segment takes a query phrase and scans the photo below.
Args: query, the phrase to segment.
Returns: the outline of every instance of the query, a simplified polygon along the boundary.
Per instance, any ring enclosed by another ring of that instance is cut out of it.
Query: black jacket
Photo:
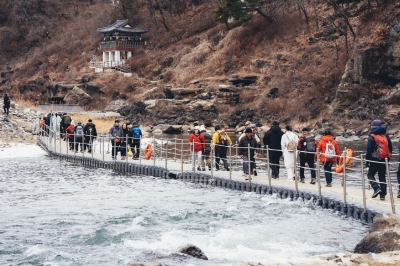
[[[279,126],[272,126],[265,134],[263,138],[263,142],[265,146],[268,145],[269,149],[274,149],[281,150],[281,140],[282,136],[284,133]],[[281,156],[283,152],[279,151],[270,151],[269,154],[271,156]]]
[[[258,148],[258,145],[256,140],[252,135],[249,139],[246,135],[245,137],[242,137],[239,143],[239,155],[248,156],[248,146],[250,143],[250,158],[253,158],[257,148]]]
[[[10,108],[10,106],[11,102],[9,97],[7,96],[5,96],[4,99],[4,108]]]
[[[92,136],[92,140],[93,139],[97,137],[97,131],[95,126],[92,122],[88,122],[84,127],[84,132],[85,138],[90,139],[90,136]]]

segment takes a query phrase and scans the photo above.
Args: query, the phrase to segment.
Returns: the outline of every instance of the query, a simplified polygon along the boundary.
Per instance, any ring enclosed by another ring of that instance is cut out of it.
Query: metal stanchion
[[[194,172],[196,171],[195,164],[195,160],[196,162],[195,158],[194,143],[194,138],[192,141],[192,148],[191,146],[192,150],[192,171]]]
[[[74,154],[74,158],[76,155],[76,137],[74,132],[73,136],[74,140],[73,144],[74,146],[73,145]]]
[[[105,151],[104,147],[105,141],[105,136],[100,137],[102,138],[103,151],[102,156],[103,164],[105,160]]]
[[[294,169],[295,183],[295,187],[296,193],[295,198],[297,199],[299,196],[298,182],[297,171],[296,172],[297,168],[297,153],[296,148],[293,153],[294,159]]]
[[[393,214],[396,214],[394,202],[392,187],[390,176],[390,174],[388,160],[389,159],[385,158],[386,170],[387,174],[388,178],[387,176],[388,181],[387,184],[389,187],[389,194],[391,203],[392,211]]]
[[[67,159],[68,157],[70,143],[69,142],[69,138],[67,137],[67,133],[65,136],[66,140],[66,149]]]
[[[116,147],[117,149],[117,144],[116,139],[117,139],[115,136],[114,140],[114,144],[112,148],[114,151],[114,164],[117,160],[117,151]]]
[[[346,185],[347,187],[346,178],[346,162],[347,152],[346,146],[344,151],[343,158],[343,190],[343,206],[347,211],[347,198]]]
[[[155,138],[153,135],[153,152],[154,150],[153,158],[153,166],[155,166],[156,157],[155,154],[156,149],[154,148],[156,148],[155,143]]]
[[[181,173],[183,179],[183,138],[181,141]]]
[[[167,139],[166,144],[165,159],[165,169],[167,170],[168,169],[167,166],[168,152],[168,141]]]
[[[128,134],[126,134],[126,157],[125,155],[126,159],[126,163],[128,163],[129,157],[128,151],[129,151],[128,147],[129,139]]]
[[[248,143],[247,151],[248,151],[247,159],[248,165],[248,175],[249,185],[251,189],[251,167],[250,152],[250,143]]]
[[[177,155],[176,157],[177,153],[177,138],[175,135],[174,144],[174,161],[178,160],[177,159]]]
[[[318,186],[319,200],[319,204],[322,204],[322,195],[321,186],[320,169],[320,154],[319,149],[316,150],[317,154],[317,159],[316,163],[317,169],[317,178]]]
[[[92,137],[92,135],[90,135],[90,141],[89,139],[90,143],[88,147],[89,150],[90,148],[91,154],[92,160],[94,156],[93,153],[94,153],[93,146],[93,141],[94,141]]]
[[[215,151],[215,144],[213,145],[214,149],[211,149],[211,154],[210,152],[211,160],[211,181],[209,182],[213,182],[214,177],[213,173],[214,165],[215,161],[214,163]]]
[[[142,151],[141,146],[141,140],[142,136],[139,136],[139,153],[137,150],[138,150],[137,148],[135,153],[138,157],[139,159],[139,166],[141,167],[142,162],[141,149]]]
[[[230,186],[232,185],[232,145],[230,145],[229,148],[229,170],[230,170],[229,172]]]
[[[269,194],[272,194],[272,188],[271,179],[270,162],[269,151],[269,147],[267,144],[266,148],[267,158],[267,171],[269,186]]]
[[[363,200],[363,204],[364,214],[368,213],[367,212],[366,203],[366,198],[365,185],[365,181],[364,166],[364,162],[363,160],[364,154],[361,154],[361,169],[362,185]]]
[[[82,137],[82,141],[81,146],[82,144],[81,148],[82,156],[84,159],[85,147],[85,142],[84,144],[85,140],[85,136],[83,133]]]

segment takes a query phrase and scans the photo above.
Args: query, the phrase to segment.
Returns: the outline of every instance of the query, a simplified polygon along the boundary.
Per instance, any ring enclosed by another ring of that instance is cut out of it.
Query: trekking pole
[[[296,194],[295,196],[296,200],[299,196],[298,181],[298,180],[296,168],[297,168],[297,153],[295,148],[293,153],[294,159],[294,169],[295,185]]]
[[[250,143],[248,143],[248,150],[247,148],[248,152],[247,160],[248,164],[248,177],[250,189],[251,192],[251,169],[250,154]]]
[[[317,178],[318,186],[319,200],[318,205],[321,206],[322,204],[322,197],[321,186],[320,169],[320,154],[319,149],[316,150],[317,154]]]
[[[345,213],[347,213],[347,202],[346,187],[347,186],[346,181],[346,164],[347,150],[345,146],[345,149],[343,153],[343,178],[342,182],[343,190],[343,209],[346,210]]]
[[[168,139],[166,142],[165,158],[165,170],[168,170],[167,166],[168,152]]]
[[[391,200],[392,213],[395,214],[396,214],[395,209],[394,201],[393,197],[392,186],[390,176],[390,174],[388,160],[389,159],[385,158],[386,170],[388,177],[388,183],[387,185],[389,186],[390,202]]]
[[[271,196],[272,194],[272,190],[271,177],[272,179],[271,175],[270,162],[269,150],[269,146],[267,144],[266,148],[267,158],[267,171],[269,186],[269,190],[268,192]]]
[[[366,199],[365,185],[365,181],[364,164],[364,154],[361,154],[361,169],[362,185],[363,199],[364,217],[367,216]]]

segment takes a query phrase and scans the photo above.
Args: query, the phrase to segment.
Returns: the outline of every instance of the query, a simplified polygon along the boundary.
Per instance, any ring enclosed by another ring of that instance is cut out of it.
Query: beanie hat
[[[374,129],[380,126],[382,126],[382,121],[380,120],[373,120],[371,124],[371,129]]]
[[[88,119],[88,122],[92,122],[92,119]]]
[[[304,128],[303,127],[302,132],[308,132],[310,130],[308,128]]]
[[[246,128],[245,131],[245,133],[252,133],[252,129],[250,128]]]
[[[274,121],[272,124],[272,125],[277,126],[279,126],[279,122],[278,121]]]

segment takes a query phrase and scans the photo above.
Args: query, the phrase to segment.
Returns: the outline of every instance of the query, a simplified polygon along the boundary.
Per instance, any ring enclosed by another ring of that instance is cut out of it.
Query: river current
[[[174,180],[167,180],[146,176],[123,175],[107,169],[93,169],[47,157],[41,153],[32,152],[13,156],[0,156],[0,265],[122,265],[131,261],[158,261],[166,265],[210,265],[216,263],[237,264],[247,262],[282,262],[291,258],[304,257],[320,254],[350,251],[365,234],[368,229],[357,221],[341,217],[332,211],[319,209],[310,203],[292,202],[271,196],[229,190]],[[202,261],[178,253],[179,248],[187,244],[193,244],[201,248],[210,260]],[[27,146],[27,150],[40,148]]]

